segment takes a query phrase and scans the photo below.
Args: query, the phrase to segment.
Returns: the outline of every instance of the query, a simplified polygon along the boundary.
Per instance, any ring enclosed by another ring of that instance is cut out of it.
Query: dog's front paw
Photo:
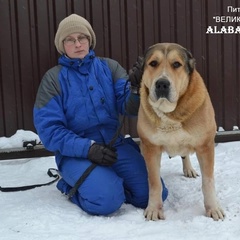
[[[222,211],[221,207],[215,207],[217,208],[207,209],[206,212],[207,217],[213,218],[216,221],[220,220],[224,220],[225,216],[225,214],[223,210]]]
[[[159,220],[163,220],[165,219],[164,212],[162,208],[154,208],[149,206],[145,209],[144,213],[144,217],[145,215],[146,220],[151,220],[155,221]]]

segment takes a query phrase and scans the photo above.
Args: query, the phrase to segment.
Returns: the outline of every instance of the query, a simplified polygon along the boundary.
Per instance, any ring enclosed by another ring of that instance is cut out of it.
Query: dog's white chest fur
[[[168,153],[168,155],[172,157],[177,155],[184,156],[185,156],[194,152],[194,140],[192,136],[189,133],[179,126],[179,129],[178,126],[169,126],[169,128],[157,128],[155,132],[156,133],[153,133],[149,140],[154,144],[157,145],[162,146],[164,150]]]
[[[158,112],[158,116],[161,118],[161,122],[160,126],[156,127],[155,131],[154,132],[151,136],[149,140],[154,144],[157,145],[162,146],[165,152],[166,151],[169,155],[170,156],[177,156],[175,155],[185,156],[194,152],[194,143],[195,141],[191,134],[183,128],[181,123],[170,119],[163,113]]]

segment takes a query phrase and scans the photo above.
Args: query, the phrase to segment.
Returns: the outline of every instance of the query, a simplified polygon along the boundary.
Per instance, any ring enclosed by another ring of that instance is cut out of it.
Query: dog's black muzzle
[[[161,98],[167,98],[167,100],[169,95],[170,89],[170,84],[169,80],[168,80],[164,78],[161,78],[157,80],[155,84],[155,92],[158,99]]]

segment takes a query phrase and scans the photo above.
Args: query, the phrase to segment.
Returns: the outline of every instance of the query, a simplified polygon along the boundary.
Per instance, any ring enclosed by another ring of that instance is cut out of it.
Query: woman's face
[[[89,52],[89,47],[90,49],[89,42],[89,37],[81,33],[75,33],[68,35],[63,41],[64,48],[66,55],[70,58],[78,58],[83,59]]]

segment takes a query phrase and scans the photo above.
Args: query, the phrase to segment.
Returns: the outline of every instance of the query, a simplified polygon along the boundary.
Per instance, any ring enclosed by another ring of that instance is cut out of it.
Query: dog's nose
[[[160,79],[156,81],[155,86],[155,91],[157,98],[168,98],[170,88],[170,84],[169,80],[168,80],[164,78],[160,78]]]

